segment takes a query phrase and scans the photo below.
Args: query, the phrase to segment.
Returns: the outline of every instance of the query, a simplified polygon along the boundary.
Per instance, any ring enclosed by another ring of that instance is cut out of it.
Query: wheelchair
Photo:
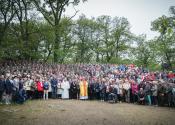
[[[108,96],[108,102],[111,103],[117,103],[118,99],[117,96],[118,95],[114,93],[110,93]]]

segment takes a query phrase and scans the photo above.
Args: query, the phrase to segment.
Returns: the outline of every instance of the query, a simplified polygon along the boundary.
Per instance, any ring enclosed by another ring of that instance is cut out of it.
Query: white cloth
[[[57,86],[57,94],[61,94],[61,96],[63,91],[60,81]]]
[[[19,79],[17,78],[15,78],[13,82],[14,87],[18,90],[19,90]]]
[[[48,92],[52,92],[52,89],[51,84],[52,83],[48,82],[49,84],[49,88]]]
[[[30,80],[26,80],[28,81],[24,82],[24,89],[27,90],[31,90],[31,84]]]
[[[70,85],[68,81],[63,81],[61,84],[63,90],[62,93],[62,99],[69,99],[69,93]]]
[[[126,82],[123,84],[123,88],[126,90],[129,90],[131,87],[130,83]]]
[[[123,94],[123,84],[120,83],[119,86],[119,94]]]
[[[115,83],[114,88],[117,89],[117,94],[120,94],[119,86],[120,85],[116,84]]]

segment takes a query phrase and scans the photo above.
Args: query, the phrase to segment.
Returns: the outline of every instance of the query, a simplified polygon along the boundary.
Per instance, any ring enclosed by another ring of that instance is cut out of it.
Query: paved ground
[[[40,100],[27,101],[24,105],[10,105],[8,106],[4,105],[0,105],[0,125],[175,125],[175,109],[171,109],[162,107],[144,106],[123,103],[119,104],[110,104],[105,102],[91,101],[68,100],[50,100],[46,101]]]

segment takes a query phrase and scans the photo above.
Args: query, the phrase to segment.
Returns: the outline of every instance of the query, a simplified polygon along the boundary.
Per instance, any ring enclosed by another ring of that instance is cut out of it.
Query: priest
[[[88,83],[83,76],[81,79],[80,77],[80,84],[79,82],[80,90],[80,99],[84,100],[88,99]]]

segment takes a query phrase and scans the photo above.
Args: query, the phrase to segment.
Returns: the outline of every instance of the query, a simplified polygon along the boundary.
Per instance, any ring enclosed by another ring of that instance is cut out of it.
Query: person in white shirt
[[[125,95],[124,94],[125,97],[125,101],[129,103],[130,101],[130,92],[131,86],[128,80],[126,79],[125,81],[124,79],[123,88],[125,92],[124,91]]]
[[[32,85],[30,77],[28,75],[28,79],[27,77],[24,83],[24,89],[26,90],[27,98],[27,99],[31,99],[32,98],[31,95],[31,91],[32,93],[31,88],[31,83]]]
[[[62,95],[62,99],[69,99],[69,93],[70,85],[67,79],[68,78],[64,78],[64,79],[61,85],[63,90]]]
[[[61,82],[62,84],[62,80],[59,80],[57,86],[57,97],[60,98],[62,97],[63,90],[62,87]]]
[[[123,83],[121,79],[118,85],[119,87],[119,92],[118,97],[120,104],[123,100]]]

